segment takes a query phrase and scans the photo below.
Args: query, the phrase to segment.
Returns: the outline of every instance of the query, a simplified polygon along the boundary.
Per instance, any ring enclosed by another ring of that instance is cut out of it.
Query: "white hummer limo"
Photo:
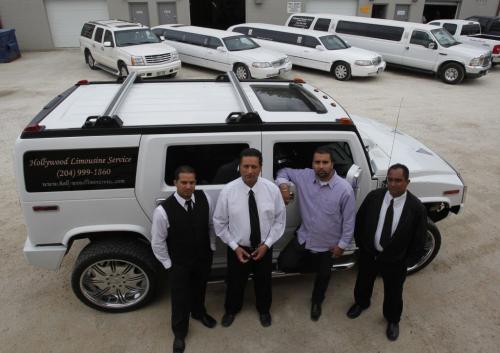
[[[350,116],[332,97],[300,80],[290,81],[238,80],[232,71],[213,80],[182,80],[141,82],[133,72],[123,83],[81,81],[49,102],[22,132],[15,144],[15,170],[19,197],[27,228],[24,252],[29,264],[56,271],[75,241],[85,239],[89,242],[79,254],[72,276],[72,287],[77,297],[88,306],[101,310],[114,312],[131,310],[147,304],[154,295],[159,267],[149,245],[152,213],[157,205],[175,191],[173,180],[175,167],[187,163],[197,170],[197,188],[204,190],[215,200],[225,183],[238,177],[237,162],[240,151],[248,146],[262,150],[264,157],[262,176],[272,180],[281,167],[303,168],[311,165],[312,152],[318,145],[328,145],[334,154],[336,172],[348,180],[354,188],[358,207],[368,192],[383,185],[389,163],[404,162],[411,171],[411,191],[421,199],[428,211],[428,235],[425,254],[408,272],[418,271],[432,261],[440,248],[441,236],[434,223],[446,217],[450,212],[458,213],[463,206],[465,188],[459,174],[445,161],[427,147],[402,132],[365,118]],[[291,202],[287,207],[286,233],[274,247],[274,260],[293,234],[300,222],[297,202]],[[354,242],[333,268],[350,268],[354,263],[356,247]],[[222,272],[225,267],[225,247],[220,243],[214,255],[213,273]],[[389,155],[394,138],[394,154]]]

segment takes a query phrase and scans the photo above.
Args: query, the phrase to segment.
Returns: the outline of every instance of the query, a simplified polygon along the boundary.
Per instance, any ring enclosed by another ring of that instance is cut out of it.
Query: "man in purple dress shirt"
[[[355,221],[355,199],[353,190],[350,184],[335,173],[332,152],[327,146],[321,146],[316,149],[313,156],[312,169],[298,169],[284,168],[278,171],[276,180],[286,204],[290,200],[289,185],[290,181],[296,185],[299,201],[302,223],[295,236],[287,245],[281,253],[279,259],[279,268],[285,272],[303,272],[308,265],[312,265],[316,276],[311,301],[311,319],[316,322],[321,315],[321,307],[330,279],[331,268],[335,257],[341,256],[344,250],[351,242],[353,236]]]

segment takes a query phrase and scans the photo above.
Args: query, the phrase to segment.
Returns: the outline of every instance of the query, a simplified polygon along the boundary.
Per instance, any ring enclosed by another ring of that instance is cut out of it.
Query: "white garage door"
[[[109,19],[108,8],[105,0],[44,0],[53,41],[55,47],[79,47],[79,38],[82,26],[85,22],[90,20]]]
[[[351,15],[355,16],[357,14],[358,0],[311,0],[306,3],[306,12],[321,13],[329,13],[345,15]]]

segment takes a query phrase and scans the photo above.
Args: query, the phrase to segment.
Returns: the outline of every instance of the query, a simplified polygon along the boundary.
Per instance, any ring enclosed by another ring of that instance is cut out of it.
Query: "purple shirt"
[[[327,251],[336,245],[344,249],[350,244],[353,236],[355,223],[355,199],[353,189],[349,183],[335,173],[329,181],[324,183],[319,180],[312,169],[298,169],[284,168],[278,171],[276,182],[278,185],[291,182],[296,185],[302,223],[297,233],[300,245],[305,242],[305,248],[314,251],[320,252]]]

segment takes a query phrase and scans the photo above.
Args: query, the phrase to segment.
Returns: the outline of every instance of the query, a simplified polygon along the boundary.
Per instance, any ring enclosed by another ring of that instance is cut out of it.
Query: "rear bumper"
[[[64,245],[37,246],[31,243],[29,239],[27,239],[23,249],[24,255],[28,263],[36,267],[39,267],[51,270],[56,270],[59,268],[67,249]]]
[[[139,66],[128,66],[128,70],[131,72],[135,72],[141,77],[146,78],[153,77],[164,76],[176,73],[181,69],[181,60],[176,61],[164,64],[155,65]]]

